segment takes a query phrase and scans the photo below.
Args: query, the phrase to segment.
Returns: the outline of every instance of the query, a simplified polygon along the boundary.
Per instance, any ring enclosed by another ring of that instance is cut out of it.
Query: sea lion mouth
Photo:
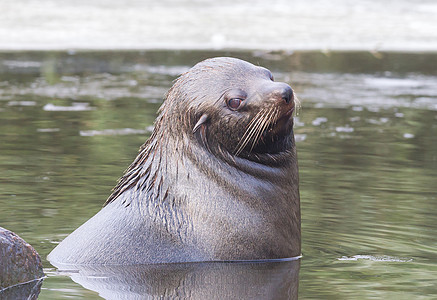
[[[276,121],[271,124],[268,129],[264,133],[262,137],[265,139],[268,137],[270,137],[272,141],[276,140],[284,136],[286,136],[290,134],[293,124],[293,114],[295,110],[295,105],[293,104],[289,109],[288,107],[284,113],[280,113]]]
[[[246,130],[240,140],[234,153],[237,156],[243,152],[266,153],[272,153],[281,151],[277,146],[278,142],[287,138],[291,133],[293,125],[293,114],[295,110],[295,103],[288,103],[285,107],[281,105],[274,105],[269,108],[264,108],[257,113],[248,124]]]
[[[286,117],[288,118],[292,116],[292,115],[295,110],[295,106],[294,105],[288,110],[287,110],[281,118]]]
[[[293,114],[295,110],[295,105],[292,105],[291,108],[285,109],[287,110],[283,113],[280,113],[276,122],[274,123],[276,124],[280,124],[285,121],[288,121],[291,117],[292,119]]]

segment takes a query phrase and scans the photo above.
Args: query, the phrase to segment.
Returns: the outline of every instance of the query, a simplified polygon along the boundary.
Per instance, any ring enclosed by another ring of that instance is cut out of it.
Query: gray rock
[[[31,282],[32,281],[40,281],[44,276],[41,259],[40,257],[33,247],[17,235],[9,230],[0,227],[0,299],[4,289],[17,285]]]

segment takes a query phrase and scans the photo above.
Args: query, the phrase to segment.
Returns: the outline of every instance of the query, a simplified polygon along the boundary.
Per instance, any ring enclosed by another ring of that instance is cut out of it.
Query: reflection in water
[[[298,279],[300,260],[291,261],[263,262],[228,262],[165,264],[130,266],[88,266],[60,267],[59,274],[69,274],[73,280],[88,289],[98,292],[100,296],[106,299],[189,299],[298,299]]]
[[[43,281],[43,279],[38,279],[22,284],[16,285],[0,291],[0,299],[9,300],[9,299],[13,300],[18,299],[27,299],[32,300],[37,299],[40,292]]]

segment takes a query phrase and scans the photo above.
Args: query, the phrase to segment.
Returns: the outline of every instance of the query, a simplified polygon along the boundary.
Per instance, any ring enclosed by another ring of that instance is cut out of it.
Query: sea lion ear
[[[193,133],[197,133],[196,132],[201,126],[202,125],[206,123],[209,119],[209,116],[207,114],[203,114],[200,118],[196,124],[193,128]]]

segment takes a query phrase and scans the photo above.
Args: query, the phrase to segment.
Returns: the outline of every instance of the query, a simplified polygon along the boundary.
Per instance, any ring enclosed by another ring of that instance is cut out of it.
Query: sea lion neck
[[[184,167],[188,162],[197,168],[200,173],[216,174],[211,180],[223,182],[231,181],[222,174],[229,173],[252,177],[275,181],[287,179],[280,176],[286,176],[288,169],[296,167],[293,162],[296,160],[294,151],[292,150],[277,154],[251,154],[245,157],[236,156],[216,144],[205,145],[202,140],[186,132],[167,130],[169,126],[161,126],[166,121],[161,112],[161,117],[157,119],[157,123],[151,136],[141,147],[137,157],[124,173],[108,198],[105,205],[115,200],[130,189],[152,191],[157,188],[178,184],[178,178],[190,177],[190,172]],[[130,206],[130,198],[122,197],[123,205]],[[160,201],[160,198],[149,197],[149,201]],[[162,192],[156,195],[163,196]]]

